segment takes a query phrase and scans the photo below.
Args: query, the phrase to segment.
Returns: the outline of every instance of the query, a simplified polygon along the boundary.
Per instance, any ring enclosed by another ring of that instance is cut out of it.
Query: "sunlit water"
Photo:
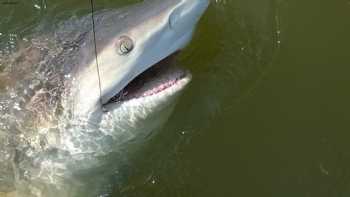
[[[328,2],[309,1],[305,2],[295,2],[284,0],[213,0],[207,12],[201,21],[192,43],[179,57],[179,63],[191,70],[193,77],[193,81],[180,100],[171,118],[160,132],[136,154],[115,171],[115,175],[103,189],[106,196],[285,196],[346,196],[350,194],[349,122],[349,68],[348,47],[350,31],[349,16],[350,5],[348,1]],[[0,59],[18,49],[20,41],[32,34],[35,28],[48,21],[53,23],[64,20],[73,15],[84,15],[90,11],[90,1],[41,1],[12,1],[17,3],[11,4],[0,2]],[[2,177],[12,177],[10,158],[6,156],[10,142],[5,134],[0,133],[1,142],[6,142],[0,145],[0,161],[7,164],[0,171]],[[138,1],[105,1],[96,1],[97,9],[122,6]],[[15,99],[8,98],[0,107],[16,108]],[[13,120],[20,119],[20,113],[18,117],[0,117],[0,124]],[[0,189],[11,187],[3,181]],[[3,92],[5,82],[1,81],[0,88]],[[7,66],[0,64],[0,70]]]

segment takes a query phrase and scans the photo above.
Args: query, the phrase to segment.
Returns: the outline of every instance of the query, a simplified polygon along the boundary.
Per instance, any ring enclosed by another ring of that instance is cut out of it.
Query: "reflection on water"
[[[2,41],[2,49],[0,51],[0,57],[8,56],[16,51],[17,51],[17,38],[18,38],[17,34],[12,33],[8,34],[4,35],[6,34],[1,33],[1,38],[0,38]]]
[[[41,17],[45,12],[47,5],[46,0],[20,1],[22,0],[4,0],[0,2],[0,11],[1,15],[0,20],[0,59],[11,54],[18,50],[17,42],[26,34],[28,30],[32,29],[34,24],[39,21]],[[0,67],[3,66],[5,65],[0,65]]]

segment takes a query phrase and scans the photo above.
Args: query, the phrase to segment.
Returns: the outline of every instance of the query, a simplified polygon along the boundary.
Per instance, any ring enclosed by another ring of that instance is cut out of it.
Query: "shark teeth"
[[[153,88],[144,92],[141,97],[144,97],[153,95],[158,93],[172,86],[176,83],[177,80],[176,79],[174,80],[175,79],[168,81]]]
[[[178,67],[174,66],[175,62],[175,58],[174,58],[176,54],[173,54],[156,64],[149,68],[149,69],[142,73],[133,80],[121,91],[108,101],[105,105],[110,104],[121,102],[137,98],[146,97],[154,95],[159,93],[177,84],[179,80],[187,76],[188,72],[185,70]]]

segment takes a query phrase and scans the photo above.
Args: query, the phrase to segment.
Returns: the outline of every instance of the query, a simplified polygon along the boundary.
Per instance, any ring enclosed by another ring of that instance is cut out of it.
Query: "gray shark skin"
[[[0,193],[7,192],[17,196],[53,196],[98,196],[100,186],[108,181],[108,177],[118,168],[117,159],[121,161],[144,144],[169,117],[178,97],[191,79],[190,73],[173,65],[172,56],[188,44],[199,20],[209,4],[209,0],[150,0],[123,8],[98,11],[94,13],[95,39],[93,32],[91,15],[80,17],[73,17],[67,21],[52,25],[54,30],[44,33],[40,31],[22,42],[17,52],[7,57],[0,57]]]

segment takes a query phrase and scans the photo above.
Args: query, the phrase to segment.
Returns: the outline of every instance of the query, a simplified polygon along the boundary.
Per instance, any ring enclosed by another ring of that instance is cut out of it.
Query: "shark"
[[[209,0],[145,0],[145,1],[116,9],[103,9],[81,17],[76,16],[56,24],[47,24],[40,27],[30,37],[23,40],[17,52],[0,58],[0,193],[13,193],[17,196],[98,196],[101,183],[105,183],[118,165],[117,160],[122,160],[145,144],[168,119],[176,103],[177,99],[191,80],[191,73],[185,69],[178,67],[174,58],[190,41],[201,17],[209,5]]]

